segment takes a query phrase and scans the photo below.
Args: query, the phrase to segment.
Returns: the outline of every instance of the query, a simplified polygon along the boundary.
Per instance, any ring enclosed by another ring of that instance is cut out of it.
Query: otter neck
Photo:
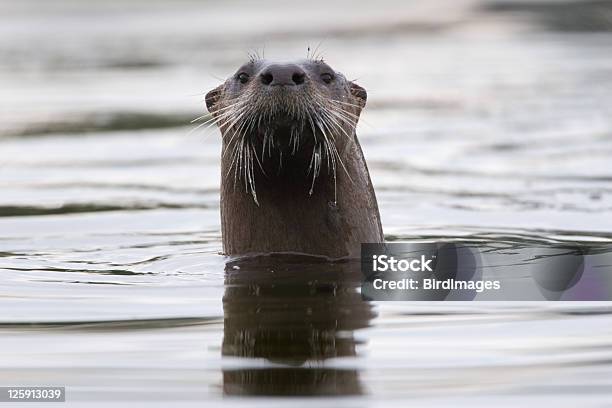
[[[222,160],[221,215],[224,252],[229,255],[286,252],[325,256],[331,258],[357,257],[362,242],[381,242],[382,236],[376,201],[360,147],[355,140],[340,151],[344,167],[337,164],[335,175],[325,160],[316,179],[312,183],[312,174],[308,174],[310,156],[303,152],[283,157],[264,158],[261,170],[258,163],[254,179],[257,202],[245,182],[244,176],[234,180],[230,160]]]

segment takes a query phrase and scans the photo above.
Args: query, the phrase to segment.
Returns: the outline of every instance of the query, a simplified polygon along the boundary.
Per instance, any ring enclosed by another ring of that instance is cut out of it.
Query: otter
[[[205,95],[205,104],[222,135],[221,170],[221,217],[223,250],[226,255],[293,253],[320,256],[332,259],[359,257],[360,243],[375,243],[384,241],[377,201],[362,150],[356,135],[356,126],[367,99],[366,90],[333,69],[321,59],[307,59],[289,63],[274,62],[262,59],[251,59],[222,84]]]

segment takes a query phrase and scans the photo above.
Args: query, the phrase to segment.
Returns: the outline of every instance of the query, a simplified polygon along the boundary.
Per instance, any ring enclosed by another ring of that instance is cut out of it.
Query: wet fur
[[[306,74],[306,81],[302,86],[271,90],[261,85],[257,77],[271,62],[261,60],[252,60],[239,69],[236,74],[206,95],[207,106],[223,136],[221,198],[221,215],[224,252],[229,255],[280,252],[302,253],[337,258],[358,256],[361,242],[382,242],[383,236],[376,199],[362,151],[355,133],[356,124],[367,97],[364,89],[349,81],[322,61],[307,60],[296,63]],[[321,73],[332,72],[335,79],[327,85],[320,78]],[[238,77],[248,71],[249,81],[243,84]]]

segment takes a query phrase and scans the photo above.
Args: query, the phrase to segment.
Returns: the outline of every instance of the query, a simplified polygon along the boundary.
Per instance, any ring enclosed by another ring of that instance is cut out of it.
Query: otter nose
[[[279,86],[283,85],[290,86],[294,86],[303,84],[305,79],[305,72],[298,66],[294,64],[287,64],[283,65],[279,64],[275,64],[267,67],[260,75],[261,83],[266,86]]]

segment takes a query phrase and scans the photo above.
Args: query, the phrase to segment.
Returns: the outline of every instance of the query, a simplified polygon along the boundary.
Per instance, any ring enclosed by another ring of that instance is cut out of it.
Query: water
[[[246,1],[166,3],[133,1],[127,2],[0,2],[0,311],[0,385],[65,385],[71,406],[103,406],[120,401],[126,406],[172,406],[302,404],[315,394],[321,406],[437,406],[469,404],[473,406],[601,406],[612,399],[612,305],[608,303],[480,303],[364,302],[358,294],[360,279],[353,264],[328,265],[276,258],[230,265],[222,255],[218,203],[220,142],[216,130],[195,129],[188,121],[202,114],[202,97],[245,60],[248,50],[256,49],[272,58],[304,57],[307,47],[319,45],[327,61],[368,89],[369,99],[358,131],[377,193],[386,237],[393,241],[458,241],[475,243],[493,255],[516,254],[503,271],[524,279],[524,264],[534,260],[525,248],[573,243],[609,248],[612,237],[612,34],[605,24],[588,25],[588,17],[602,13],[577,13],[581,24],[567,25],[567,14],[545,2],[547,12],[488,7],[492,2],[462,1],[371,4],[310,1],[287,9],[270,0],[255,8]],[[610,275],[612,267],[601,261],[597,270]]]

